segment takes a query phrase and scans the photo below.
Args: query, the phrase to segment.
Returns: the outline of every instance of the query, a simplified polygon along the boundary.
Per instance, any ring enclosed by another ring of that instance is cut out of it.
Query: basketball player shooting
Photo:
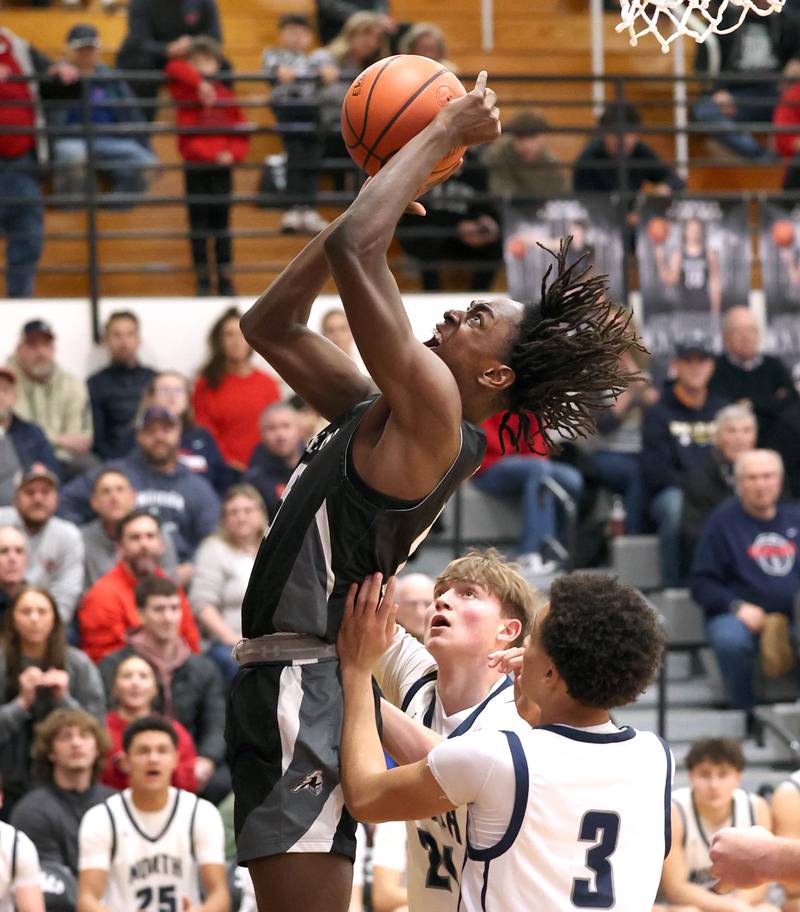
[[[587,278],[580,265],[566,266],[563,244],[552,281],[545,279],[540,302],[527,305],[504,298],[474,301],[466,311],[448,310],[425,345],[415,339],[386,257],[399,217],[424,189],[432,170],[451,149],[494,141],[501,132],[494,94],[482,72],[472,92],[451,102],[380,170],[350,207],[292,261],[242,319],[242,329],[251,344],[298,394],[332,422],[307,447],[255,562],[243,605],[243,640],[234,651],[241,666],[229,694],[226,734],[236,802],[237,860],[249,866],[261,912],[346,912],[350,894],[355,825],[344,805],[338,770],[343,701],[335,644],[349,585],[379,571],[388,579],[421,542],[457,485],[479,467],[486,443],[478,424],[498,412],[518,416],[521,435],[530,431],[527,414],[533,411],[546,435],[581,436],[593,429],[592,413],[632,379],[617,368],[622,353],[636,344],[626,316],[606,299],[603,278]],[[332,273],[360,352],[374,383],[360,373],[350,358],[307,326],[311,306]]]

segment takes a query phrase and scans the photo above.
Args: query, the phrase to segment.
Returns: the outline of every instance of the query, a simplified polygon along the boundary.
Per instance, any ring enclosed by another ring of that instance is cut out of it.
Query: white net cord
[[[651,34],[655,37],[664,53],[669,52],[671,43],[684,34],[701,44],[711,34],[727,34],[738,28],[747,14],[751,12],[763,17],[782,11],[786,0],[621,0],[621,21],[616,28],[617,32],[628,31],[630,38],[630,45],[636,46],[639,39]],[[722,20],[727,10],[735,12],[738,17],[733,21],[728,17],[724,25]]]

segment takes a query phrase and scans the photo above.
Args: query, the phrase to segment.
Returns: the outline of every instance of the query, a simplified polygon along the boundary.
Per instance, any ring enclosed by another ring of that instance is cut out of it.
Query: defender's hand
[[[749,888],[757,886],[772,879],[768,871],[764,870],[775,840],[775,836],[763,827],[757,826],[745,829],[727,828],[718,831],[712,838],[709,854],[712,862],[711,874],[719,880],[713,891],[722,893],[738,888]]]
[[[451,101],[442,109],[438,116],[443,121],[450,136],[453,148],[478,145],[496,140],[501,134],[499,111],[496,105],[496,93],[487,86],[487,72],[482,70],[477,79],[475,88],[465,96]]]
[[[342,668],[370,672],[383,654],[391,645],[395,629],[396,605],[394,599],[397,578],[391,576],[381,599],[382,574],[376,573],[366,578],[359,587],[355,584],[351,585],[347,597],[337,643],[337,647]]]

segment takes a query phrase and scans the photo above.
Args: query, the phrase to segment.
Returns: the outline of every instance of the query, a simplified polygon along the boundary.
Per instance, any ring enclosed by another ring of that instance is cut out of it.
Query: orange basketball
[[[669,236],[670,230],[669,222],[664,217],[655,217],[650,219],[647,225],[647,231],[648,237],[653,244],[662,244],[666,242]]]
[[[794,224],[788,220],[779,220],[773,224],[771,232],[772,239],[774,244],[779,247],[786,247],[791,246],[794,240],[795,233]]]
[[[430,58],[414,55],[396,55],[376,62],[361,73],[348,89],[342,106],[341,127],[346,148],[356,164],[370,175],[374,175],[394,154],[429,124],[444,105],[467,93],[460,81],[445,67]],[[438,163],[430,176],[443,182],[457,168],[465,150],[461,147],[452,151]]]

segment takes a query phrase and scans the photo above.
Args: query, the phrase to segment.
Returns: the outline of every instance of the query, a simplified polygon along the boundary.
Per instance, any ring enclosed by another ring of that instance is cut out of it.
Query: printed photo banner
[[[800,204],[778,200],[766,199],[760,206],[759,248],[761,264],[761,283],[765,296],[768,334],[766,345],[769,350],[783,359],[791,369],[800,371]]]
[[[542,278],[554,259],[544,248],[556,251],[562,238],[572,234],[573,240],[570,251],[570,263],[584,256],[595,273],[608,275],[610,296],[622,303],[624,292],[624,275],[623,236],[618,223],[618,210],[610,204],[608,196],[600,197],[581,196],[515,205],[508,203],[504,213],[504,255],[510,297],[519,300],[539,300]]]

